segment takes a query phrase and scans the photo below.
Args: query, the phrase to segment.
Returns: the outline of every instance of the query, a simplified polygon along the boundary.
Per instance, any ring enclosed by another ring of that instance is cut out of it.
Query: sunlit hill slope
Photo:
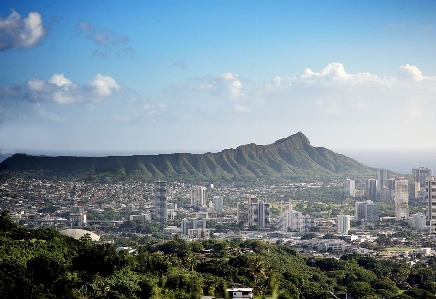
[[[216,153],[193,154],[187,153],[162,154],[156,155],[112,156],[107,157],[43,156],[35,156],[24,154],[16,154],[0,163],[0,172],[7,173],[23,172],[47,176],[66,177],[101,176],[116,176],[144,180],[169,179],[201,180],[262,179],[275,178],[292,179],[312,177],[318,178],[333,177],[343,177],[357,175],[374,174],[374,170],[353,159],[337,153],[323,147],[314,147],[310,145],[310,141],[303,133],[299,132],[268,145],[249,144],[240,146],[235,149],[226,149]]]

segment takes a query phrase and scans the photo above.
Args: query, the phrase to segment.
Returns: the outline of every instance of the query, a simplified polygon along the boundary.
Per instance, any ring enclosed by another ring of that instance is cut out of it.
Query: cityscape
[[[12,219],[25,226],[32,227],[51,226],[57,229],[76,228],[98,231],[109,241],[123,231],[124,223],[137,223],[156,222],[162,224],[162,230],[153,232],[161,237],[171,239],[176,235],[186,241],[214,238],[220,239],[247,238],[261,239],[267,242],[287,242],[293,246],[306,245],[302,237],[311,235],[319,240],[326,235],[342,236],[340,239],[329,240],[318,246],[318,254],[329,252],[339,255],[350,251],[369,252],[355,244],[376,242],[378,234],[392,235],[399,229],[418,232],[423,238],[422,243],[413,242],[416,250],[429,243],[429,239],[435,232],[436,180],[430,167],[413,168],[409,179],[402,177],[391,177],[391,170],[377,169],[377,178],[358,179],[347,179],[342,182],[307,182],[255,188],[233,186],[224,184],[201,186],[190,183],[159,181],[154,183],[122,182],[107,184],[57,181],[17,178],[10,178],[1,184],[2,210],[10,211]],[[337,191],[337,201],[347,206],[347,213],[334,215],[332,210],[323,217],[318,213],[312,214],[305,209],[301,211],[296,207],[304,207],[302,203],[315,199],[294,200],[299,192],[306,189],[322,190],[333,189]],[[385,211],[380,215],[378,203],[391,206],[392,215],[387,215]],[[218,233],[212,228],[217,225],[232,224],[227,230]],[[410,213],[409,202],[413,205],[413,209],[420,212]],[[132,228],[128,233],[138,233]],[[303,252],[307,254],[313,254],[312,250]],[[401,243],[412,241],[405,239]]]
[[[436,109],[436,2],[432,0],[332,1],[189,0],[141,1],[100,0],[88,1],[40,1],[2,0],[0,12],[0,298],[59,299],[423,299],[436,298],[436,138],[430,138]]]

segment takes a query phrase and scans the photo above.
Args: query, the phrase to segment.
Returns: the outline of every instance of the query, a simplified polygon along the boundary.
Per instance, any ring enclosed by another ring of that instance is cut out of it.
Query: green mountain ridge
[[[0,172],[6,173],[15,172],[35,172],[60,177],[99,175],[111,175],[133,177],[143,180],[170,179],[200,179],[204,180],[213,179],[231,180],[236,179],[253,179],[270,178],[287,179],[307,177],[321,177],[367,175],[375,174],[375,170],[353,159],[337,153],[323,147],[314,147],[310,145],[310,141],[303,133],[299,132],[268,145],[257,145],[252,143],[240,146],[235,149],[225,149],[220,152],[199,154],[182,153],[151,155],[117,156],[102,157],[48,156],[35,156],[24,154],[15,154],[0,163]]]

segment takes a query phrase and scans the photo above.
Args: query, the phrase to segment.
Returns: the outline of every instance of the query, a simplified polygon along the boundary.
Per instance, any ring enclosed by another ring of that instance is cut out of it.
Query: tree
[[[348,288],[348,292],[356,299],[359,299],[374,295],[374,291],[371,286],[371,285],[365,282],[357,281],[356,282],[352,282]]]

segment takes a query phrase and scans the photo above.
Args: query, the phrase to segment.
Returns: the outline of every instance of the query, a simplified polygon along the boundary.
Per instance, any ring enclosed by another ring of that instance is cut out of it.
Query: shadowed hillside
[[[23,154],[16,154],[0,163],[0,171],[4,173],[19,172],[27,172],[59,177],[78,177],[98,175],[108,175],[134,178],[144,180],[153,180],[162,178],[171,179],[215,179],[230,180],[234,179],[267,178],[280,178],[287,179],[307,177],[315,177],[319,178],[337,176],[343,177],[356,175],[373,174],[374,170],[360,163],[355,160],[322,147],[312,147],[308,138],[300,132],[285,138],[278,140],[272,144],[264,145],[249,144],[240,146],[235,149],[226,149],[217,153],[194,154],[184,153],[149,155],[97,157],[81,157],[61,156],[57,157],[41,156],[34,156]]]

